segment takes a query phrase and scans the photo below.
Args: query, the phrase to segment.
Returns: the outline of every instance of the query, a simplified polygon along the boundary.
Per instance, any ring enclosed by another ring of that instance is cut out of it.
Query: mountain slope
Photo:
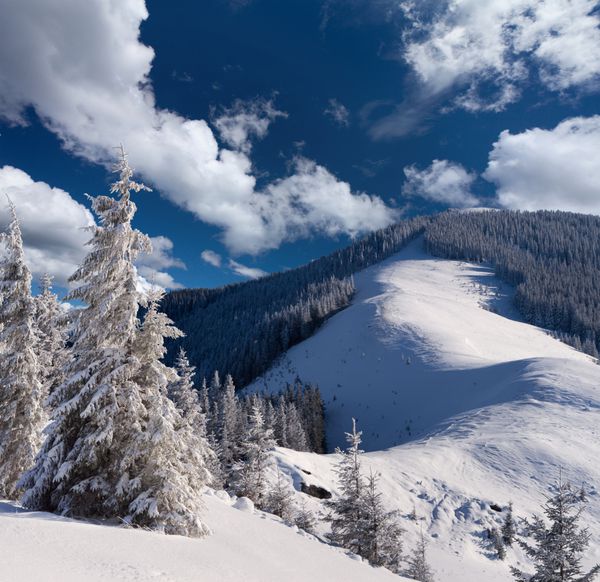
[[[188,582],[286,582],[314,580],[369,582],[391,582],[400,579],[384,569],[375,569],[365,563],[350,559],[341,552],[285,525],[276,518],[259,512],[253,514],[233,508],[228,497],[206,497],[206,521],[214,531],[214,535],[201,540],[93,524],[61,518],[51,514],[25,512],[8,503],[0,503],[0,545],[2,552],[0,563],[0,580],[14,582],[29,582],[36,580],[47,582],[131,582],[135,581]]]
[[[593,359],[556,340],[542,330],[520,321],[511,305],[512,289],[500,283],[486,266],[436,259],[424,253],[420,239],[389,259],[356,275],[357,292],[352,305],[326,322],[314,336],[291,349],[253,388],[276,390],[297,376],[319,384],[327,407],[329,447],[341,445],[352,415],[358,419],[368,453],[364,463],[380,473],[387,504],[408,514],[414,505],[432,542],[431,555],[441,580],[452,582],[509,580],[508,566],[491,558],[485,542],[485,529],[499,524],[503,514],[490,509],[491,504],[506,506],[511,499],[520,518],[538,511],[550,485],[562,474],[578,486],[584,482],[591,491],[586,519],[592,534],[591,552],[585,563],[600,561],[600,500],[596,487],[599,482],[600,370]],[[294,477],[335,490],[334,455],[320,457],[294,452],[281,453],[281,462]],[[510,549],[507,563],[528,562],[519,550]],[[407,540],[412,544],[418,531],[417,526],[407,520]]]

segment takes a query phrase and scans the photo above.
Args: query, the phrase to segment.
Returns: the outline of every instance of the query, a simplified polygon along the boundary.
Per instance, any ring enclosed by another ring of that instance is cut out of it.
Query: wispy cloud
[[[201,252],[201,258],[207,263],[219,269],[222,265],[222,259],[221,255],[211,250],[207,249]]]
[[[230,259],[228,263],[230,269],[237,275],[251,279],[257,279],[268,275],[267,272],[259,268],[255,268],[249,267],[238,262],[232,259]]]
[[[340,102],[337,99],[333,98],[329,99],[327,108],[323,112],[325,116],[329,117],[336,125],[343,127],[348,127],[350,123],[350,113],[348,109]]]

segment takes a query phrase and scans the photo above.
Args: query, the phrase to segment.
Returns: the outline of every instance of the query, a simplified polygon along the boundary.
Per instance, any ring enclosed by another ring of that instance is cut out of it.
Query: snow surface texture
[[[543,330],[521,322],[511,306],[512,289],[498,281],[486,266],[436,259],[424,253],[419,239],[395,256],[356,275],[357,294],[351,306],[330,319],[316,335],[291,349],[271,371],[252,386],[276,391],[296,377],[318,383],[327,406],[328,447],[344,446],[343,433],[351,427],[351,416],[357,417],[367,451],[363,465],[381,473],[381,484],[389,509],[397,508],[406,516],[416,509],[417,522],[405,520],[407,549],[413,548],[421,525],[429,539],[429,557],[439,579],[448,582],[496,582],[511,580],[508,564],[528,566],[522,551],[509,548],[506,562],[497,561],[487,546],[485,529],[501,525],[504,513],[491,510],[491,503],[505,507],[513,500],[517,520],[537,512],[560,472],[578,488],[584,482],[591,492],[583,520],[593,536],[584,565],[600,562],[600,499],[596,487],[600,480],[600,368],[591,358],[558,341]],[[279,463],[296,482],[319,485],[335,493],[334,455],[323,456],[280,450]]]
[[[315,538],[284,524],[276,517],[253,511],[251,503],[237,503],[222,493],[204,498],[207,506],[205,520],[213,529],[214,534],[208,538],[196,539],[80,522],[44,513],[31,513],[15,508],[12,504],[0,503],[0,546],[2,550],[0,565],[0,580],[8,582],[134,582],[304,582],[311,580],[350,582],[391,582],[400,580],[385,569],[376,569],[361,561],[350,559],[339,550],[323,544]]]

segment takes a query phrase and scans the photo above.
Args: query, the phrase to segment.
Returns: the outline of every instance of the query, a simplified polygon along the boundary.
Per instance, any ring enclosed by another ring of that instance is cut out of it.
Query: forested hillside
[[[516,286],[515,304],[526,321],[556,331],[558,336],[575,347],[596,356],[600,343],[600,217],[552,211],[526,212],[503,211],[459,212],[450,211],[433,218],[420,217],[405,221],[376,232],[346,248],[296,269],[271,275],[262,279],[216,289],[191,289],[172,292],[164,300],[163,309],[187,335],[176,343],[184,346],[200,376],[210,377],[215,370],[232,374],[237,386],[244,386],[267,369],[276,358],[290,347],[311,336],[325,319],[348,305],[354,292],[353,274],[398,252],[408,242],[424,232],[426,248],[433,254],[444,258],[493,263],[500,279]]]
[[[562,340],[587,353],[597,357],[600,343],[600,217],[554,211],[523,212],[507,211],[484,211],[467,213],[449,212],[441,215],[428,226],[425,239],[428,252],[444,258],[493,263],[497,277],[516,286],[515,305],[527,322],[556,331]]]
[[[430,219],[419,217],[399,223],[373,233],[343,249],[296,269],[271,275],[262,279],[216,289],[194,289],[175,291],[166,296],[162,305],[164,310],[187,335],[176,343],[184,347],[192,364],[197,367],[199,377],[211,377],[214,371],[231,374],[237,386],[244,386],[267,369],[275,359],[293,345],[310,336],[323,321],[337,311],[347,306],[354,292],[352,274],[392,255],[421,233]]]

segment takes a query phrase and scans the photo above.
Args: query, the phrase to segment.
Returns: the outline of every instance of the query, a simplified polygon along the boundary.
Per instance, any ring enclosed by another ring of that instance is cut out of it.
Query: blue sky
[[[489,206],[524,209],[551,208],[600,213],[600,100],[600,39],[598,3],[590,0],[493,0],[483,3],[458,0],[413,3],[394,0],[205,0],[201,2],[124,0],[120,2],[60,0],[43,6],[33,0],[0,0],[4,16],[0,21],[0,189],[10,194],[22,217],[27,248],[34,273],[49,269],[60,283],[79,260],[85,236],[76,229],[90,219],[85,193],[104,194],[111,179],[106,167],[115,146],[122,141],[141,177],[155,189],[138,197],[137,227],[155,238],[155,255],[140,264],[142,275],[169,286],[213,286],[296,266],[346,244],[350,238],[404,216],[452,207]]]

